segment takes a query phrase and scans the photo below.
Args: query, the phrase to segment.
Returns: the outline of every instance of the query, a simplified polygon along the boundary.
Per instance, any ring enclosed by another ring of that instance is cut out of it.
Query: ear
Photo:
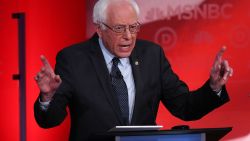
[[[101,38],[102,36],[102,32],[103,32],[100,25],[96,24],[95,25],[96,31],[99,37]]]

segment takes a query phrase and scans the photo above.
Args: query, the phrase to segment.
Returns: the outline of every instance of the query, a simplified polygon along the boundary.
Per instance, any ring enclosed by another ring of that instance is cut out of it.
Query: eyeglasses
[[[111,27],[108,25],[104,23],[101,23],[104,25],[114,32],[120,34],[125,33],[127,28],[128,28],[131,34],[135,34],[135,33],[139,32],[140,28],[140,25],[142,25],[138,22],[137,22],[133,24],[126,26],[128,25],[116,25],[112,27]]]

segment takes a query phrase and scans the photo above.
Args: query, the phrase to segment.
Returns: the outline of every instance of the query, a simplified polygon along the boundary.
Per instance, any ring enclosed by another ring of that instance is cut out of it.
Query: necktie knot
[[[115,57],[112,59],[113,65],[117,67],[119,62],[120,62],[119,58]]]

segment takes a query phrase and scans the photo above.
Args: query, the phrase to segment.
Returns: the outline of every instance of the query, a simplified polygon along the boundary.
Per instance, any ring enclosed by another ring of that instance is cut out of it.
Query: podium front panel
[[[131,136],[116,136],[115,141],[206,141],[205,133],[201,133],[199,134],[190,134],[174,135],[159,135],[149,136],[145,135]]]

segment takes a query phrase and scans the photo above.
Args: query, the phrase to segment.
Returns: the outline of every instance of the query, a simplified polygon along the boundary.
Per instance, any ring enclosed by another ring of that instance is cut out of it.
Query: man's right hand
[[[62,81],[59,75],[55,75],[55,74],[51,66],[48,61],[45,57],[46,56],[41,55],[41,57],[40,57],[43,64],[43,66],[41,68],[40,73],[39,71],[35,77],[35,80],[40,90],[41,94],[41,99],[39,99],[43,102],[50,101],[55,93],[55,92],[60,85]]]

